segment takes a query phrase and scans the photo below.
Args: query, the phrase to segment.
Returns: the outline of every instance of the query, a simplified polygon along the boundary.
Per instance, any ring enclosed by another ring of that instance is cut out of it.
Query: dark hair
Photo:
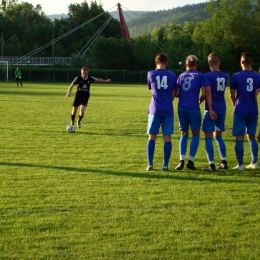
[[[168,59],[166,54],[164,53],[161,53],[157,54],[157,55],[155,59],[155,61],[160,62],[158,63],[163,63],[164,64],[168,62]]]
[[[253,62],[253,58],[251,54],[252,53],[247,52],[243,52],[242,54],[241,52],[241,61],[242,61],[246,64],[251,64]]]

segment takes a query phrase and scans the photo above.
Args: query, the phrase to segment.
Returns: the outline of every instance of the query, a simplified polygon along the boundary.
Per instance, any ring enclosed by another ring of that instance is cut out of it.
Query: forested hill
[[[138,18],[144,14],[147,14],[151,12],[149,11],[124,11],[123,9],[123,13],[125,21],[127,22],[134,19]],[[117,19],[118,21],[119,19],[119,12],[117,11],[111,11],[113,12],[109,12],[113,18]]]
[[[169,22],[173,22],[177,24],[184,25],[185,21],[192,22],[196,22],[200,18],[204,18],[208,17],[208,12],[207,14],[205,10],[207,3],[205,3],[186,5],[182,7],[173,8],[173,9],[157,11],[145,13],[138,17],[130,20],[127,24],[131,37],[138,36],[138,35],[151,33],[155,27],[159,27],[163,24],[168,24]],[[125,11],[124,14],[126,17]]]
[[[148,34],[152,32],[155,27],[160,27],[164,24],[168,24],[169,22],[173,22],[177,24],[184,25],[185,21],[192,22],[197,22],[198,18],[202,18],[209,17],[205,10],[207,3],[204,3],[188,5],[167,10],[155,11],[151,12],[147,11],[127,11],[123,10],[123,14],[129,30],[131,37],[137,36],[143,34]],[[57,19],[65,18],[68,16],[64,14],[57,14],[53,15],[48,15],[48,18],[52,20]],[[118,11],[109,12],[113,18],[119,20]]]

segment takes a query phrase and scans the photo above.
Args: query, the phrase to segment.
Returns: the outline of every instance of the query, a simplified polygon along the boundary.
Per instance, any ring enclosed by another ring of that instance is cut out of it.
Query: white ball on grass
[[[73,133],[75,132],[75,127],[73,125],[68,125],[70,126],[67,126],[66,130],[68,131],[66,132]]]

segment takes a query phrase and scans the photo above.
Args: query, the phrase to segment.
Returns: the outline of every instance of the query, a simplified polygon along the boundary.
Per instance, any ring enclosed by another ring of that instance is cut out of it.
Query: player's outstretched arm
[[[105,80],[100,78],[96,78],[96,82],[110,83],[112,80],[111,79],[107,79]]]

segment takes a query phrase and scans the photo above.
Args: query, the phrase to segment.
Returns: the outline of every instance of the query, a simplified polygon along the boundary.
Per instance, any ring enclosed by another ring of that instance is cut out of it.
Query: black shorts
[[[78,106],[82,105],[86,107],[87,106],[90,95],[89,91],[78,90],[76,93],[73,104],[71,104],[75,107],[79,107]]]

